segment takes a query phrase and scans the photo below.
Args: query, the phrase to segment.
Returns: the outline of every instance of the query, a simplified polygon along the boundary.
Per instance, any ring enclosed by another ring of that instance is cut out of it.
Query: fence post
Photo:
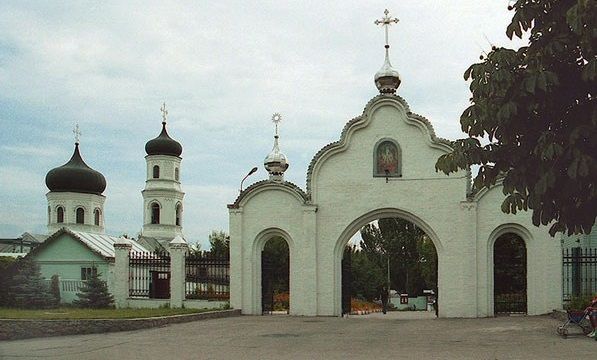
[[[120,237],[113,245],[115,252],[115,258],[113,282],[114,286],[114,294],[115,304],[117,308],[128,307],[129,287],[129,255],[132,245],[127,239]]]
[[[169,244],[169,249],[171,260],[170,294],[170,306],[174,308],[178,308],[182,307],[185,296],[185,258],[188,247],[187,242],[180,236],[176,236]]]

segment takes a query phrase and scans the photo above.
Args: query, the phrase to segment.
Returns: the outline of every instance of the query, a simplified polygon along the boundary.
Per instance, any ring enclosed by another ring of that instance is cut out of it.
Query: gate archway
[[[499,236],[495,241],[493,246],[494,250],[493,256],[494,276],[494,314],[507,314],[514,313],[527,314],[527,254],[525,242],[520,236],[512,232],[508,232]]]
[[[351,224],[347,226],[338,239],[334,251],[334,267],[335,271],[334,294],[334,308],[337,315],[342,315],[342,286],[343,282],[342,277],[342,262],[346,246],[354,234],[366,225],[376,220],[383,218],[401,218],[414,224],[425,232],[427,236],[431,239],[436,250],[438,263],[438,275],[437,280],[438,284],[438,303],[441,296],[442,281],[441,270],[441,263],[443,252],[443,246],[438,236],[428,224],[418,216],[407,211],[397,208],[383,208],[371,211],[354,220]]]

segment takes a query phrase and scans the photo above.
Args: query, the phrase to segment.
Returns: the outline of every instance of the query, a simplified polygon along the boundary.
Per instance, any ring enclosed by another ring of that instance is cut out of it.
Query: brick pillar
[[[182,237],[177,236],[168,244],[171,260],[170,292],[170,306],[174,308],[178,308],[182,307],[185,296],[185,256],[188,249],[188,244]]]
[[[123,308],[128,307],[129,287],[129,255],[132,245],[126,238],[119,238],[119,240],[113,244],[115,252],[115,259],[113,281],[114,289],[113,294],[115,301],[116,308]]]

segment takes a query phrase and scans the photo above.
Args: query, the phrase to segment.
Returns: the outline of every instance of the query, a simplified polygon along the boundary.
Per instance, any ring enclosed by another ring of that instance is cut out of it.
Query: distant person
[[[383,315],[387,313],[388,301],[388,289],[386,286],[382,286],[381,289],[380,298],[382,302]]]

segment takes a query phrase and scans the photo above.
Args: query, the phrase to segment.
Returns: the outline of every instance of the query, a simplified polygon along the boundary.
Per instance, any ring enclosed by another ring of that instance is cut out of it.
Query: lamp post
[[[240,186],[240,192],[242,192],[243,188],[243,183],[247,178],[258,170],[258,167],[253,167],[244,177],[241,181]]]

